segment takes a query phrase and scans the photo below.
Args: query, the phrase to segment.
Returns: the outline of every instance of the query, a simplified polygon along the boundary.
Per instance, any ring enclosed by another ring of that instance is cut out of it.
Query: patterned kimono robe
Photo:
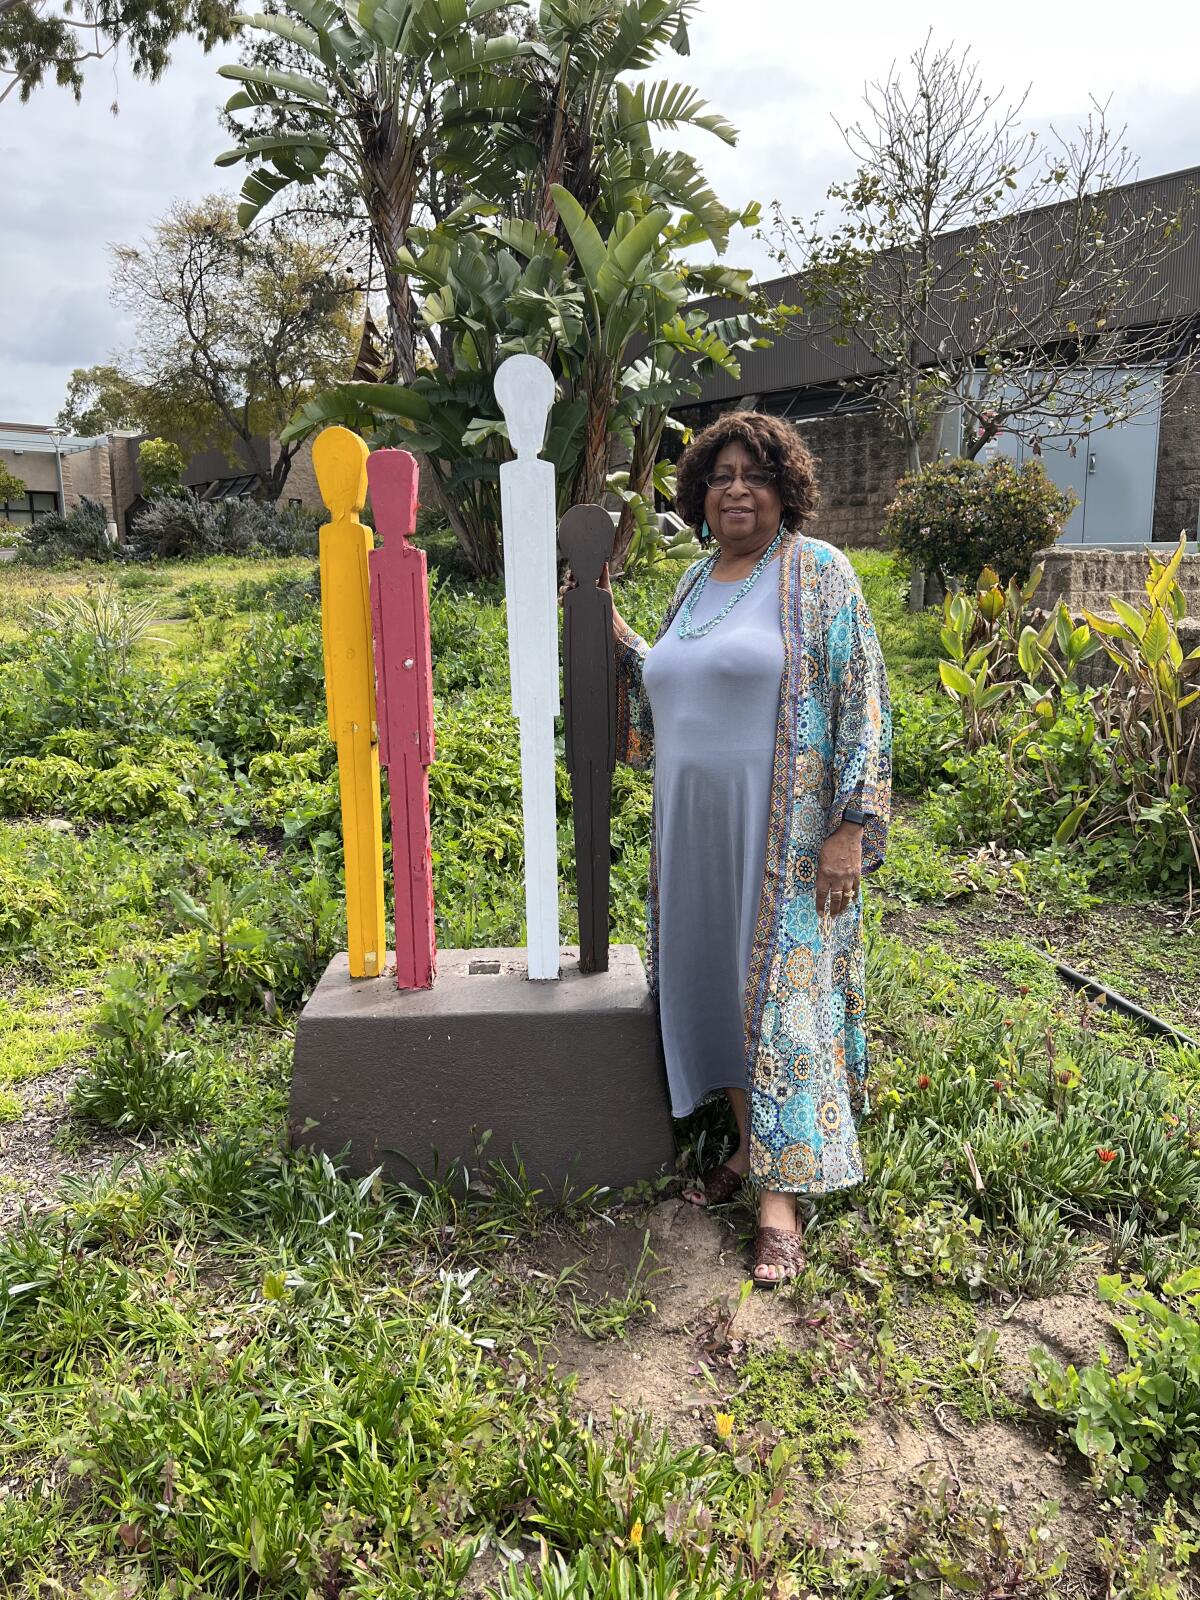
[[[820,541],[789,532],[780,551],[779,592],[784,659],[762,892],[744,999],[747,1080],[750,1085],[751,1174],[765,1189],[816,1194],[860,1182],[863,1171],[855,1124],[867,1108],[867,1056],[861,898],[824,933],[814,904],[819,851],[851,805],[870,815],[863,837],[863,874],[876,870],[884,858],[890,809],[891,716],[886,674],[877,636],[851,565],[839,551]],[[652,718],[641,676],[648,644],[627,627],[618,636],[618,756],[632,767],[647,767],[654,756]],[[656,988],[658,956],[658,878],[652,826],[647,938],[650,985]],[[685,572],[660,630],[665,634],[702,569],[699,562]]]

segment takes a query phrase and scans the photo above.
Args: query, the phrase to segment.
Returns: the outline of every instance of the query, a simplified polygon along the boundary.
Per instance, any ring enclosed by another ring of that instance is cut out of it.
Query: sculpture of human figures
[[[351,977],[379,976],[386,958],[380,780],[368,561],[373,538],[358,518],[367,494],[367,445],[349,430],[332,426],[317,437],[312,451],[314,472],[332,520],[320,529],[319,544],[324,658],[329,732],[337,750],[344,844],[349,966]]]
[[[555,389],[553,377],[545,362],[524,354],[510,357],[496,370],[495,391],[517,459],[500,466],[500,480],[512,706],[520,727],[525,858],[528,975],[532,979],[547,980],[559,977],[559,942],[554,751],[554,720],[558,701],[557,580],[554,466],[539,459]]]
[[[563,596],[564,713],[566,760],[572,787],[579,922],[580,970],[587,973],[608,971],[611,783],[616,761],[616,679],[611,594],[597,586],[612,552],[615,532],[611,515],[597,505],[580,505],[569,509],[559,523],[559,546],[575,582]]]
[[[399,989],[428,989],[434,984],[436,952],[430,832],[428,767],[434,759],[432,673],[426,555],[407,541],[416,523],[418,467],[413,455],[402,449],[373,451],[366,465],[376,526],[384,542],[369,555],[378,712],[380,761],[388,771],[394,884],[396,984]]]

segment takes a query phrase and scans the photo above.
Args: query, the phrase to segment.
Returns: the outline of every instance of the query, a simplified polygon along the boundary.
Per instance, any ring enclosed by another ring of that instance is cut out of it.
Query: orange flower
[[[917,1080],[917,1085],[918,1089],[923,1090],[928,1089],[931,1083],[931,1079],[928,1074],[921,1074]]]
[[[1096,1152],[1098,1157],[1101,1162],[1106,1164],[1114,1160],[1116,1156],[1116,1150],[1099,1147]]]

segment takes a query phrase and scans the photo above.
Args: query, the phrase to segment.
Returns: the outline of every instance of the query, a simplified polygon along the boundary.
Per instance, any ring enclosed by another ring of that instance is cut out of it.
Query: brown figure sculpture
[[[572,507],[559,522],[559,546],[576,583],[563,594],[564,711],[566,760],[572,788],[579,919],[580,970],[586,973],[608,970],[611,784],[616,752],[616,683],[611,594],[597,586],[614,547],[614,525],[608,512],[595,504]]]

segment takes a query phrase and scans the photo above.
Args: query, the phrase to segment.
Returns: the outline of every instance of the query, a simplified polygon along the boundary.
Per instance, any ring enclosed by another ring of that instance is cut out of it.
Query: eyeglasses
[[[765,489],[775,482],[775,474],[761,469],[752,469],[740,474],[743,482],[752,489]],[[704,481],[709,489],[723,490],[732,486],[738,475],[723,469]]]

